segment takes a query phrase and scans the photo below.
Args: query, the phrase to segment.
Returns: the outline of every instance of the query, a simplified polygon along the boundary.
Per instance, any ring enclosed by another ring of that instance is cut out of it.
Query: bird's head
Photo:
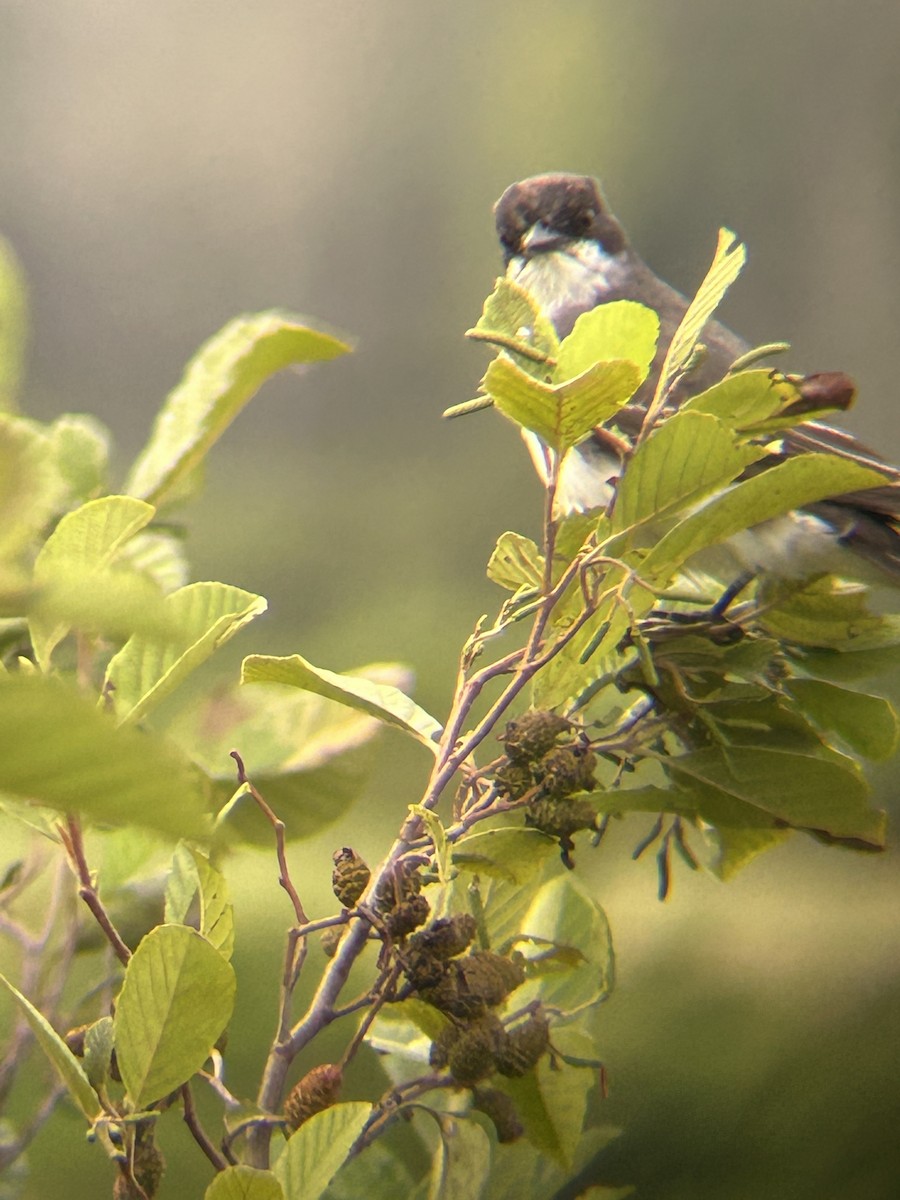
[[[514,183],[506,190],[494,206],[497,231],[509,277],[527,289],[558,326],[572,324],[562,316],[595,306],[598,288],[617,286],[629,263],[630,251],[625,232],[607,207],[595,178],[570,174],[545,174]]]

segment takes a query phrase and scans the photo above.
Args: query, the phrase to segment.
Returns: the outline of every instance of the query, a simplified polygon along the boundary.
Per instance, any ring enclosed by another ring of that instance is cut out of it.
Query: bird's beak
[[[522,236],[520,253],[527,258],[533,257],[534,255],[559,249],[566,245],[571,239],[538,221]]]

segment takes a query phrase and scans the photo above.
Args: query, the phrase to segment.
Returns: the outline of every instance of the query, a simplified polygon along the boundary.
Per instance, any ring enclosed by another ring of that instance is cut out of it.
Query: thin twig
[[[86,860],[82,833],[80,825],[76,817],[70,815],[66,817],[64,826],[58,828],[73,870],[80,884],[78,893],[91,912],[107,939],[120,962],[126,967],[131,957],[130,950],[116,929],[100,898]]]
[[[209,1138],[202,1126],[195,1108],[190,1083],[186,1083],[180,1088],[183,1104],[183,1117],[184,1121],[198,1145],[217,1171],[223,1171],[228,1165],[227,1161]]]

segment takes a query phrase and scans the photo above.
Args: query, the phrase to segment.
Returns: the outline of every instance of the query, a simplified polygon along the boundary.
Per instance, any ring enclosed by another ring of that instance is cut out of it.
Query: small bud
[[[353,908],[365,891],[368,885],[371,873],[365,862],[352,848],[344,847],[333,854],[334,869],[332,876],[332,884],[335,895],[344,908]]]
[[[344,933],[344,926],[337,925],[325,928],[321,933],[320,938],[320,943],[323,951],[328,958],[332,958],[336,952],[339,943]]]
[[[547,711],[531,711],[508,723],[503,739],[505,750],[510,759],[518,763],[528,763],[538,760],[555,746],[559,736],[571,729],[570,722],[558,715]]]
[[[308,1072],[294,1087],[286,1099],[284,1107],[284,1115],[291,1127],[295,1130],[313,1115],[330,1107],[337,1102],[342,1084],[342,1069],[334,1064],[321,1064]]]
[[[512,1098],[505,1093],[493,1088],[475,1088],[473,1092],[473,1108],[487,1115],[496,1128],[498,1141],[502,1144],[516,1141],[523,1135],[524,1131]]]
[[[549,1023],[543,1013],[536,1013],[522,1024],[507,1032],[496,1058],[497,1070],[506,1077],[519,1077],[525,1075],[538,1061],[546,1051],[549,1045]]]

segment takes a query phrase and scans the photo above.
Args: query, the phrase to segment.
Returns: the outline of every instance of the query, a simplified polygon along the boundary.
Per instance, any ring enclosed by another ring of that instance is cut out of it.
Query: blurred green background
[[[861,387],[849,425],[888,456],[900,453],[894,378],[900,301],[900,9],[895,0],[762,0],[747,6],[712,0],[515,0],[392,0],[110,3],[1,1],[0,11],[0,228],[17,249],[31,284],[34,326],[26,407],[36,417],[91,410],[113,427],[122,471],[147,434],[156,408],[196,346],[235,313],[277,305],[303,312],[356,339],[354,357],[270,384],[214,453],[190,529],[195,578],[218,578],[267,595],[271,608],[231,653],[297,651],[335,670],[378,659],[404,659],[417,671],[417,698],[440,717],[452,688],[458,644],[498,598],[482,570],[495,538],[508,527],[534,533],[540,499],[517,436],[494,413],[442,424],[441,409],[471,397],[486,355],[463,337],[500,267],[489,206],[513,179],[553,169],[597,174],[638,248],[663,277],[688,291],[702,278],[722,223],[746,239],[751,260],[723,315],[751,341],[790,340],[792,370],[849,370]],[[597,1113],[626,1132],[606,1157],[611,1179],[637,1182],[641,1199],[879,1200],[900,1194],[900,887],[896,849],[875,860],[795,840],[727,885],[679,875],[672,900],[658,906],[652,865],[627,861],[643,826],[629,824],[597,852],[578,855],[609,911],[618,948],[619,987],[605,1014],[611,1095]],[[272,1027],[286,910],[271,859],[253,852],[230,864],[239,907],[239,995],[228,1080],[249,1095]],[[330,850],[348,840],[376,859],[426,767],[416,749],[386,737],[365,805],[292,858],[314,913],[326,911]],[[27,1199],[108,1195],[110,1169],[68,1113],[33,1145]],[[167,1151],[187,1164],[171,1171],[161,1197],[201,1196],[208,1172],[173,1120]],[[882,772],[881,792],[897,812],[891,771]]]

